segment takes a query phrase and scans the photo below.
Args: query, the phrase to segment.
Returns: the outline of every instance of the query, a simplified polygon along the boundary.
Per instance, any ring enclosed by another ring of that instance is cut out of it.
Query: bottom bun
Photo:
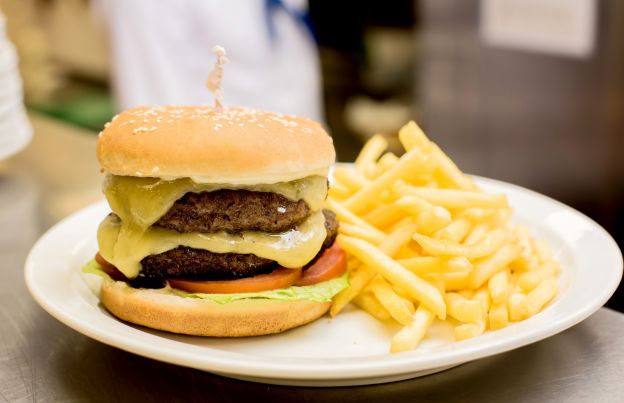
[[[224,304],[202,299],[181,297],[171,293],[170,289],[136,289],[129,286],[124,282],[102,281],[100,298],[104,306],[114,315],[122,320],[152,328],[182,334],[221,337],[237,337],[263,335],[277,333],[309,323],[324,315],[330,307],[331,302],[317,302],[306,300],[287,301],[264,299],[254,299],[240,300]]]

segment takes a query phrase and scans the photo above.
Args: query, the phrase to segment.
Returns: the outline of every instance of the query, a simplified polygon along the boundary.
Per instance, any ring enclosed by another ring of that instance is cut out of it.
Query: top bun
[[[100,134],[97,146],[97,156],[103,170],[114,175],[145,177],[157,177],[170,179],[190,177],[199,182],[254,183],[270,183],[292,180],[316,174],[325,174],[336,158],[332,140],[318,122],[308,119],[288,115],[242,108],[225,108],[220,112],[209,106],[155,106],[130,109],[117,115]]]

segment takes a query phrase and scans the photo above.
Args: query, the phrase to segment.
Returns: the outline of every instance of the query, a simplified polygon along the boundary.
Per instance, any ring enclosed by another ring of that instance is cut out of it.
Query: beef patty
[[[160,254],[147,256],[141,261],[142,269],[138,276],[131,282],[134,287],[156,288],[164,286],[164,279],[173,278],[180,278],[202,280],[218,280],[242,278],[270,272],[277,267],[277,263],[272,260],[259,257],[251,254],[215,253],[205,250],[191,248],[182,246],[173,249]],[[338,222],[334,213],[329,210],[323,210],[327,235],[319,254],[326,248],[330,247],[334,242],[337,235]]]
[[[170,210],[153,225],[183,233],[192,232],[210,232],[223,231],[234,233],[244,230],[250,230],[268,232],[281,232],[291,228],[300,223],[310,215],[310,209],[303,200],[293,201],[277,193],[222,189],[217,191],[197,193],[188,193],[174,203]]]

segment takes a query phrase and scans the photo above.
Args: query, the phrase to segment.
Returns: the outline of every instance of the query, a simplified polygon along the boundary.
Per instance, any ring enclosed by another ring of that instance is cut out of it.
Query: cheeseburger
[[[123,320],[156,329],[185,334],[212,336],[248,336],[275,333],[314,321],[328,310],[332,297],[347,287],[344,252],[334,243],[338,224],[335,214],[322,208],[328,187],[327,174],[336,157],[332,140],[318,123],[305,118],[241,108],[216,109],[208,106],[159,106],[132,109],[118,115],[101,132],[97,146],[97,156],[105,176],[103,191],[112,211],[100,224],[97,235],[99,252],[85,270],[102,274],[101,303],[114,315]]]

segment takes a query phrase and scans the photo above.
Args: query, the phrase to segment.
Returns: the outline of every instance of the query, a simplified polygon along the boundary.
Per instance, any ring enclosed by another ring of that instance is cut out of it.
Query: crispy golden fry
[[[454,337],[456,341],[460,341],[476,337],[484,333],[484,327],[482,323],[464,323],[459,325],[454,328]]]
[[[558,285],[555,279],[551,278],[547,278],[542,282],[533,290],[527,294],[525,298],[520,302],[518,308],[522,317],[527,317],[532,316],[539,312],[556,294],[558,289]]]
[[[504,208],[508,207],[507,198],[503,195],[499,195],[483,193],[476,191],[468,191],[452,189],[437,189],[413,186],[405,183],[399,183],[397,191],[405,195],[410,195],[417,196],[428,201],[433,204],[441,206],[450,209],[487,208]]]
[[[504,230],[497,229],[487,233],[480,242],[474,245],[466,245],[448,241],[436,239],[419,234],[414,234],[413,238],[425,251],[434,256],[464,256],[469,259],[474,259],[486,256],[491,254],[503,245],[506,239],[506,234]]]
[[[509,315],[508,311],[507,300],[503,300],[500,304],[493,304],[490,308],[488,316],[489,329],[496,330],[507,326],[509,322]]]
[[[350,287],[340,293],[333,299],[332,306],[330,310],[330,315],[335,316],[357,295],[368,285],[375,275],[375,271],[370,269],[363,264],[356,273],[350,275]],[[414,224],[407,218],[390,234],[380,243],[379,248],[382,252],[389,256],[393,256],[410,238],[414,230]]]
[[[358,226],[367,230],[368,232],[373,233],[377,237],[385,238],[385,234],[381,231],[366,222],[361,218],[351,212],[335,200],[328,198],[326,201],[327,206],[335,212],[338,219],[345,222]]]
[[[545,277],[543,273],[537,270],[529,271],[519,274],[516,284],[521,288],[523,292],[527,293],[531,291],[536,288],[543,279]]]
[[[384,152],[388,144],[382,136],[376,135],[366,145],[357,159],[355,168],[337,167],[334,174],[337,186],[331,191],[327,205],[335,211],[342,222],[337,241],[347,252],[351,287],[337,295],[329,312],[334,316],[350,301],[380,320],[392,318],[406,326],[391,339],[391,352],[414,349],[425,335],[435,316],[444,319],[446,315],[463,323],[454,327],[455,340],[462,340],[480,335],[487,329],[500,329],[512,321],[519,321],[537,313],[557,294],[556,276],[560,269],[550,250],[543,242],[532,239],[525,227],[510,223],[512,212],[504,195],[485,194],[430,140],[414,122],[410,122],[399,131],[399,139],[407,151],[401,158],[390,152]],[[418,307],[414,312],[414,302],[419,302]]]
[[[387,141],[382,135],[376,134],[369,139],[360,152],[355,161],[355,166],[357,171],[364,174],[369,166],[374,166],[375,162],[382,154],[388,145]]]
[[[466,237],[463,242],[466,245],[473,245],[479,242],[483,239],[485,235],[490,229],[489,223],[479,223],[473,227]]]
[[[354,238],[342,235],[338,235],[337,241],[345,250],[367,264],[389,281],[402,287],[411,295],[413,299],[419,301],[436,314],[440,319],[444,319],[446,315],[446,307],[442,296],[437,289],[421,278],[407,270],[394,260],[374,246],[368,242]]]
[[[506,269],[509,264],[519,255],[520,250],[516,245],[506,244],[496,251],[491,255],[475,264],[474,269],[471,274],[470,284],[475,288],[481,287],[484,283],[488,281],[490,277],[502,270]]]
[[[378,167],[380,170],[380,174],[387,171],[388,170],[392,167],[398,162],[399,158],[398,156],[391,152],[385,152],[379,159],[378,163]]]
[[[399,130],[399,139],[406,150],[410,150],[414,148],[418,148],[425,153],[431,154],[436,163],[441,174],[450,184],[459,189],[472,190],[476,188],[471,179],[462,173],[458,168],[438,146],[430,141],[419,126],[415,122],[411,121]]]
[[[332,198],[340,200],[344,200],[351,196],[353,193],[353,191],[344,185],[340,183],[335,183],[329,188],[328,192],[328,196]]]
[[[428,153],[432,151],[432,144],[426,136],[422,130],[414,121],[410,121],[400,129],[398,134],[399,140],[403,146],[406,151],[408,151],[414,148],[418,148],[424,153]]]
[[[362,188],[344,202],[345,207],[356,213],[360,213],[366,210],[379,195],[383,191],[390,188],[395,181],[406,176],[412,176],[421,171],[426,161],[426,157],[416,149],[403,155],[396,164],[365,187]]]
[[[379,228],[384,228],[394,223],[399,220],[405,216],[404,212],[402,211],[400,207],[394,204],[381,204],[367,213],[363,217],[366,222]]]
[[[399,222],[393,230],[380,245],[380,249],[387,255],[392,257],[408,242],[409,242],[417,227],[411,218],[405,218]]]
[[[374,244],[379,245],[387,237],[374,231],[370,231],[370,229],[359,226],[352,224],[345,223],[341,223],[338,229],[339,233],[358,238],[366,240]]]
[[[406,259],[399,259],[398,262],[411,271],[419,275],[424,275],[434,273],[459,272],[470,272],[473,267],[471,262],[464,257],[452,257],[452,258],[428,256],[420,256]]]
[[[468,299],[457,293],[447,292],[444,297],[447,308],[447,314],[461,322],[472,323],[476,323],[483,319],[483,310],[481,302],[474,300]]]
[[[346,187],[353,192],[358,190],[363,187],[367,185],[370,181],[359,172],[348,167],[339,165],[334,169],[333,174],[334,179],[341,185]]]
[[[407,325],[411,323],[413,310],[413,304],[395,293],[392,287],[380,276],[375,276],[375,277],[367,288],[371,292],[375,295],[376,298],[389,314],[393,318],[400,324]],[[412,309],[409,308],[410,303]]]
[[[510,286],[509,281],[509,274],[508,270],[502,270],[491,277],[488,281],[488,287],[492,303],[498,305],[502,303],[507,300]]]
[[[381,321],[389,320],[391,316],[379,302],[371,292],[362,292],[353,299],[354,304],[368,313],[372,316]]]
[[[440,206],[435,206],[423,199],[415,196],[403,196],[398,199],[395,204],[402,208],[407,213],[415,217],[419,228],[419,232],[426,234],[430,234],[448,225],[452,222],[452,215],[448,210]]]
[[[508,302],[509,320],[514,321],[519,321],[525,319],[524,312],[520,308],[521,302],[525,299],[526,295],[520,292],[513,292],[509,297]]]
[[[373,278],[375,274],[375,270],[369,269],[366,265],[362,265],[355,271],[350,273],[349,278],[349,282],[350,286],[336,295],[332,301],[332,305],[330,309],[330,315],[333,317],[337,315],[342,309],[366,287]]]
[[[394,193],[398,198],[395,203],[395,204],[401,208],[404,212],[413,216],[417,216],[424,211],[428,211],[434,208],[434,206],[426,200],[422,198],[415,196],[411,195],[404,196],[397,192]]]
[[[397,352],[413,350],[420,342],[424,337],[428,328],[429,328],[435,317],[435,315],[421,304],[412,317],[411,323],[404,327],[396,334],[392,337],[390,351],[393,352]]]
[[[461,243],[469,232],[472,226],[470,222],[466,219],[462,218],[458,218],[443,228],[439,230],[434,234],[434,238],[456,242]]]

